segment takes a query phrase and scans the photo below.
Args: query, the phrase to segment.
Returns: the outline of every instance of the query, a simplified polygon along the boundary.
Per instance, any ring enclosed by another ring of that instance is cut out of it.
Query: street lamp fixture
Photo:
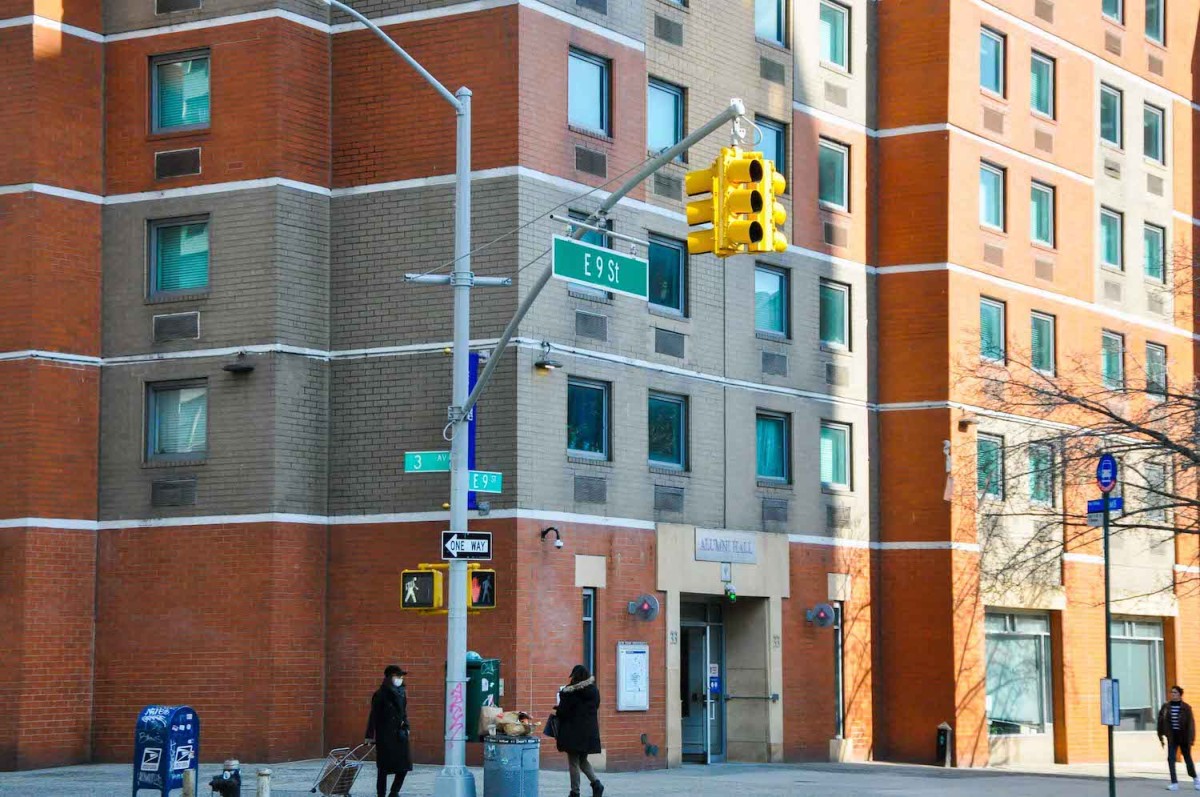
[[[547,372],[563,367],[562,363],[549,357],[552,345],[547,341],[542,341],[541,345],[542,349],[542,356],[534,363],[534,367],[540,371]]]

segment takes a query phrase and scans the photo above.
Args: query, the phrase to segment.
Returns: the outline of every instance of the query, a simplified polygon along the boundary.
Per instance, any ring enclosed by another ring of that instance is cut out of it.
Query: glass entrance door
[[[683,756],[685,760],[700,763],[720,762],[725,760],[725,716],[723,695],[725,691],[724,636],[719,604],[694,603],[681,605],[681,639],[680,688]]]

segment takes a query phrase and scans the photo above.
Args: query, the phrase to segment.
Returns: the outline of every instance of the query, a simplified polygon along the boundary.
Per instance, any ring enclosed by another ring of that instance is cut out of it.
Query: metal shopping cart
[[[326,797],[348,797],[359,772],[376,747],[372,744],[361,744],[351,748],[335,748],[329,752],[324,767],[310,792],[314,793],[319,792]]]

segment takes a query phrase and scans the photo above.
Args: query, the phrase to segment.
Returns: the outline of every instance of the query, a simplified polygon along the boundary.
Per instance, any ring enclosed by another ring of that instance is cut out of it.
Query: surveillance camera
[[[556,539],[554,543],[555,547],[558,549],[560,549],[564,547],[564,542],[560,539]]]

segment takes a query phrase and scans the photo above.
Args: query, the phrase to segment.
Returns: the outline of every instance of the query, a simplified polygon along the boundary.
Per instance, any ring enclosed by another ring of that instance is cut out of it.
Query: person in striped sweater
[[[1186,766],[1188,775],[1192,778],[1194,789],[1200,792],[1200,780],[1197,776],[1191,755],[1191,748],[1195,738],[1195,723],[1193,713],[1189,704],[1183,702],[1183,688],[1176,685],[1171,688],[1170,699],[1159,711],[1157,722],[1157,734],[1161,745],[1165,741],[1171,782],[1167,789],[1176,792],[1179,788],[1176,775],[1176,761],[1177,751],[1182,753]]]

